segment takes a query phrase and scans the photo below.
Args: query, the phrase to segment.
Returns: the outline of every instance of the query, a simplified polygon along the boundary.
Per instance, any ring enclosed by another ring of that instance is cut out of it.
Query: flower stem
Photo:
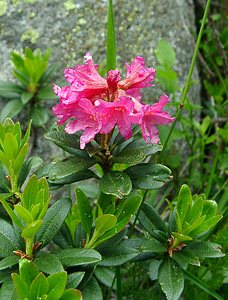
[[[209,9],[211,0],[207,0],[207,1],[202,21],[196,44],[193,55],[190,67],[187,78],[186,83],[183,90],[178,110],[177,111],[175,117],[176,118],[174,122],[173,122],[170,130],[164,144],[163,149],[161,153],[160,159],[163,160],[164,158],[166,148],[177,122],[180,116],[185,103],[187,94],[189,90],[191,83],[191,79],[195,64],[201,40],[204,28],[206,22]]]
[[[32,258],[33,254],[33,238],[31,239],[26,239],[26,254],[30,257],[28,258]]]
[[[122,300],[122,290],[121,277],[121,273],[120,266],[116,266],[116,270],[117,286],[117,300]]]

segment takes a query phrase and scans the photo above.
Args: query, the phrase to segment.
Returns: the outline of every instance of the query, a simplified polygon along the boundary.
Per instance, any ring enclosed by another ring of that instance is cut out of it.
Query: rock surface
[[[49,46],[52,50],[51,62],[59,62],[61,66],[57,82],[64,85],[63,71],[66,66],[73,66],[77,63],[82,63],[84,54],[89,50],[92,54],[95,62],[100,63],[105,60],[105,44],[107,17],[107,0],[69,0],[65,1],[59,0],[0,0],[0,59],[1,69],[0,80],[12,79],[9,60],[12,49],[20,51],[27,45],[33,49],[38,48],[44,50]],[[138,55],[146,57],[146,65],[156,67],[156,62],[154,51],[160,39],[164,38],[174,47],[176,54],[175,68],[182,86],[185,82],[194,48],[194,39],[193,34],[195,30],[193,0],[113,0],[115,19],[118,57],[117,62],[120,67],[126,62],[130,62],[134,56]],[[190,94],[194,102],[199,102],[199,85],[195,85]],[[196,70],[193,78],[198,81],[198,75]]]

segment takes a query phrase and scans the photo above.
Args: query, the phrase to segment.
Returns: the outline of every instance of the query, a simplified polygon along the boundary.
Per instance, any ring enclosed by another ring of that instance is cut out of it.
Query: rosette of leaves
[[[217,214],[217,202],[206,199],[205,195],[196,195],[192,196],[190,189],[187,185],[183,185],[178,195],[176,208],[171,212],[168,222],[164,221],[153,207],[147,203],[143,203],[139,216],[140,223],[143,227],[150,235],[150,239],[133,239],[125,243],[136,249],[140,250],[141,253],[137,259],[143,260],[151,257],[151,262],[149,268],[150,278],[153,280],[158,280],[164,293],[165,293],[168,300],[178,300],[184,288],[184,282],[185,278],[191,281],[199,287],[205,290],[216,299],[221,299],[217,293],[212,290],[197,278],[187,271],[188,265],[200,266],[200,259],[205,258],[221,257],[225,255],[221,251],[221,246],[217,244],[205,241],[202,237],[218,223],[222,216]]]
[[[21,55],[15,51],[11,53],[11,60],[14,67],[13,72],[16,82],[10,82],[0,81],[0,97],[7,101],[0,114],[0,121],[3,121],[7,117],[14,117],[20,113],[26,107],[25,111],[28,115],[28,119],[33,119],[33,126],[38,127],[43,126],[48,120],[48,112],[43,106],[43,102],[55,98],[55,96],[50,85],[50,81],[57,68],[57,65],[48,66],[51,52],[49,48],[42,54],[39,48],[33,51],[26,46],[24,54]]]

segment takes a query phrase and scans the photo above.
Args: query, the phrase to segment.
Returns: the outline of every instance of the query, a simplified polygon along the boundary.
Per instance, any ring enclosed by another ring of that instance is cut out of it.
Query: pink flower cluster
[[[131,128],[133,124],[138,124],[142,129],[142,136],[146,142],[158,143],[159,141],[157,125],[171,123],[174,119],[166,112],[162,110],[169,101],[168,95],[164,95],[160,97],[158,102],[152,105],[144,104],[141,103],[142,94],[140,89],[152,86],[151,82],[155,79],[155,69],[145,67],[144,61],[143,57],[136,56],[130,65],[126,64],[127,73],[125,79],[121,80],[120,74],[120,70],[109,70],[107,79],[100,76],[98,72],[98,65],[95,65],[90,54],[88,52],[85,57],[85,65],[77,65],[73,68],[66,69],[64,73],[66,80],[71,84],[61,88],[54,84],[54,92],[60,98],[60,103],[53,107],[54,114],[59,118],[58,125],[62,124],[69,120],[65,128],[66,133],[72,134],[80,130],[84,131],[80,139],[80,148],[84,149],[85,145],[91,141],[98,134],[106,134],[111,132],[117,126],[121,134],[125,139],[129,139],[132,134]]]

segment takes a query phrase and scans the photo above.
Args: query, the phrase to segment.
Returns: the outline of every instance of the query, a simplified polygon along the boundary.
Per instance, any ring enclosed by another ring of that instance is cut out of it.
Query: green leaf
[[[190,211],[192,204],[192,197],[190,189],[187,185],[182,185],[181,189],[180,190],[178,195],[177,206],[177,211],[179,215],[182,222],[184,221],[185,217],[186,213],[190,212]],[[187,219],[189,217],[187,216],[186,216]]]
[[[31,261],[27,259],[23,258],[24,259],[20,259],[19,264],[19,270],[21,278],[30,286],[32,282],[36,277],[39,273],[39,271],[36,265]]]
[[[158,44],[157,48],[155,52],[157,58],[160,64],[168,68],[170,68],[174,65],[175,59],[175,53],[173,49],[169,43],[166,40],[162,39],[161,39]]]
[[[67,284],[67,288],[76,288],[82,280],[85,274],[85,272],[75,272],[73,273],[72,273],[68,275]]]
[[[30,171],[33,169],[38,167],[42,164],[43,160],[41,158],[33,156],[34,157],[30,157],[28,160],[24,161],[24,162],[20,170],[18,182],[19,186],[22,186]]]
[[[82,224],[83,227],[88,235],[89,235],[92,227],[93,217],[92,213],[92,209],[89,201],[85,194],[84,194],[82,190],[78,189],[76,189],[76,194],[78,207]]]
[[[146,156],[151,155],[157,152],[162,150],[162,145],[154,144],[146,144],[146,142],[142,139],[138,139],[136,140],[135,140],[129,144],[122,150],[113,157],[112,161],[119,163],[134,164],[138,163],[145,159]]]
[[[184,286],[184,280],[183,271],[176,265],[174,261],[169,258],[168,259],[163,261],[159,269],[158,276],[158,280],[164,293],[165,293],[168,300],[178,300],[183,290]]]
[[[96,267],[95,272],[94,272],[96,277],[101,283],[110,288],[114,285],[113,286],[113,289],[116,289],[116,283],[113,284],[113,281],[115,276],[115,272],[114,272],[108,268],[102,267]]]
[[[160,253],[165,252],[167,251],[166,247],[161,244],[157,239],[153,238],[148,239],[144,238],[133,238],[125,240],[122,243],[122,245],[135,249],[140,252],[151,252]]]
[[[207,232],[214,226],[222,219],[222,216],[220,215],[216,215],[218,216],[211,217],[210,219],[204,220],[202,224],[199,225],[196,229],[191,232],[192,237],[193,236],[196,236],[204,234]]]
[[[93,159],[89,158],[69,157],[64,160],[56,163],[52,166],[49,172],[49,176],[50,180],[54,182],[57,180],[63,179],[68,176],[74,174],[75,174],[88,168],[95,164],[95,161]]]
[[[25,224],[29,224],[33,222],[33,217],[29,210],[25,208],[20,204],[16,204],[14,208],[17,214],[21,219],[21,220],[25,222]]]
[[[63,267],[59,259],[55,254],[47,253],[40,253],[38,257],[35,258],[34,262],[39,269],[41,271],[47,274],[52,274],[57,273],[63,271]]]
[[[16,295],[16,291],[14,287],[13,281],[4,281],[1,287],[0,292],[0,299],[15,300],[17,300],[18,299]]]
[[[64,198],[54,203],[48,210],[43,220],[43,225],[40,230],[37,234],[37,241],[42,242],[42,247],[46,246],[54,237],[60,228],[70,210],[71,204],[71,200],[66,198]]]
[[[138,256],[140,252],[132,248],[119,245],[114,247],[111,244],[110,246],[102,248],[101,250],[102,260],[99,264],[99,266],[116,266],[121,265],[131,260],[137,256]]]
[[[198,197],[200,198],[197,198],[192,206],[191,210],[190,211],[186,217],[186,221],[190,223],[192,223],[192,222],[200,217],[202,213],[203,209],[203,201],[202,197]]]
[[[141,210],[147,218],[148,218],[152,225],[152,227],[156,227],[155,228],[164,232],[167,232],[167,229],[165,223],[161,218],[157,211],[150,205],[148,203],[144,202],[142,205]],[[140,221],[143,217],[142,213],[141,216],[139,214],[139,219]]]
[[[42,107],[34,106],[32,110],[31,117],[33,122],[33,126],[38,127],[40,127],[47,123],[48,119],[49,118],[47,109]]]
[[[187,268],[188,264],[190,264],[196,266],[200,266],[200,262],[198,257],[194,255],[190,252],[188,250],[186,246],[185,248],[178,252],[174,252],[173,254],[173,258],[183,269]]]
[[[15,255],[10,255],[4,258],[0,261],[0,270],[5,270],[3,269],[9,268],[15,265],[19,262],[19,257]]]
[[[20,228],[22,228],[22,224],[20,220],[17,215],[16,215],[14,211],[7,201],[1,196],[1,193],[0,195],[0,201],[2,205],[6,211],[9,215],[12,221]]]
[[[69,289],[65,290],[61,298],[59,299],[62,300],[82,300],[82,295],[80,291],[78,290],[72,289]]]
[[[80,136],[78,133],[72,134],[68,134],[64,131],[66,130],[59,129],[57,130],[52,130],[45,134],[45,138],[53,142],[64,150],[70,153],[75,155],[79,154],[82,156],[86,156],[88,157],[85,152],[80,150]]]
[[[27,142],[20,150],[16,157],[16,159],[14,163],[13,170],[15,174],[19,174],[19,173],[21,169],[25,159],[28,152],[28,148],[29,146]]]
[[[16,138],[11,132],[7,132],[5,135],[4,139],[2,143],[3,150],[7,156],[9,160],[15,161],[13,160],[15,160],[18,153],[18,143]]]
[[[53,91],[51,87],[51,86],[48,85],[48,86],[43,87],[38,90],[37,95],[36,94],[37,99],[42,100],[47,100],[56,99],[56,96]]]
[[[93,277],[92,277],[83,288],[82,291],[82,299],[85,300],[103,300],[102,292],[98,284],[96,279]]]
[[[27,284],[18,274],[14,273],[13,272],[12,277],[14,284],[15,289],[19,299],[29,299],[29,289]]]
[[[25,227],[23,231],[22,232],[21,236],[26,239],[30,239],[34,237],[41,227],[43,223],[43,220],[38,220],[34,221]]]
[[[4,219],[0,219],[0,257],[5,257],[12,254],[12,251],[17,250],[18,245],[17,240],[14,229],[11,224],[10,224],[6,221]]]
[[[171,93],[174,94],[178,89],[178,80],[177,73],[171,69],[168,68],[163,66],[157,66],[156,69],[156,76],[163,89],[166,90],[167,93]]]
[[[30,298],[33,299],[40,299],[42,295],[47,295],[48,290],[49,288],[49,284],[47,279],[43,273],[39,273],[35,279],[33,281],[30,287]]]
[[[34,94],[32,93],[30,93],[26,91],[24,91],[21,95],[21,101],[23,104],[24,105],[28,103],[32,98]]]
[[[115,214],[117,217],[118,222],[122,219],[128,216],[129,219],[135,214],[139,207],[142,201],[142,196],[138,194],[134,194],[132,193],[122,199],[120,204],[118,206]]]
[[[189,243],[189,245],[187,247],[188,251],[192,253],[194,255],[198,257],[207,257],[211,258],[222,257],[226,254],[224,254],[221,252],[221,247],[219,244],[203,241],[196,241]]]
[[[65,249],[58,251],[57,255],[59,259],[65,268],[72,266],[77,266],[87,264],[97,263],[97,262],[101,261],[101,256],[97,251],[89,249],[80,249],[74,248],[76,249]]]
[[[108,194],[114,195],[119,198],[122,199],[124,195],[128,195],[130,192],[132,188],[132,184],[130,179],[127,174],[123,172],[119,172],[115,171],[116,172],[111,172],[104,175],[101,179],[99,184],[100,188],[100,189],[103,193]]]
[[[0,97],[11,99],[20,98],[20,95],[22,91],[22,87],[19,85],[14,83],[8,82],[0,81]]]
[[[158,271],[162,261],[154,259],[150,262],[149,269],[149,276],[152,281],[157,280],[158,276]]]
[[[47,278],[49,286],[49,290],[47,300],[54,300],[59,299],[62,295],[63,294],[67,279],[67,273],[63,271],[63,272],[56,273],[51,275]]]
[[[108,22],[107,39],[106,52],[106,71],[115,70],[116,68],[116,47],[115,34],[114,21],[112,4],[112,0],[109,0],[108,20]]]
[[[98,237],[102,236],[105,232],[112,228],[116,225],[117,220],[116,216],[109,214],[104,214],[95,219],[95,229],[94,236],[96,235]]]
[[[158,164],[145,163],[143,164],[138,164],[138,165],[127,168],[125,171],[131,179],[133,187],[139,189],[157,189],[163,186],[164,184],[172,179],[171,173],[170,169],[162,165]]]
[[[33,205],[34,195],[37,195],[38,191],[38,177],[37,179],[36,175],[32,175],[25,187],[24,191],[23,192],[22,199],[22,203],[25,208],[29,210],[30,210],[31,206]]]
[[[0,123],[8,117],[12,118],[13,117],[17,115],[23,108],[23,106],[22,102],[18,99],[19,100],[13,100],[8,102],[1,111],[0,114]]]
[[[216,216],[217,212],[217,205],[216,201],[208,200],[204,200],[203,203],[203,208],[202,215],[205,215],[206,216],[205,220],[207,220],[211,218]]]

